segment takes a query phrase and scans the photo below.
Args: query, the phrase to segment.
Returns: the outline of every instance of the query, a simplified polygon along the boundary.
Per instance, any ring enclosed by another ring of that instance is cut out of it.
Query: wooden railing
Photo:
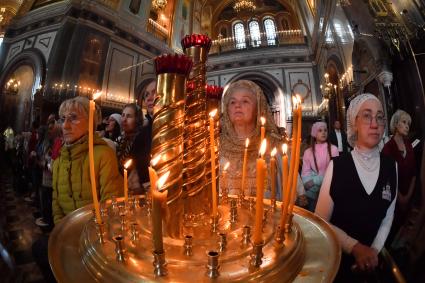
[[[147,32],[151,33],[153,36],[160,40],[164,42],[167,42],[169,31],[155,21],[153,19],[149,18],[147,26]]]
[[[218,54],[231,51],[238,50],[267,47],[281,46],[295,44],[305,44],[305,39],[303,34],[301,30],[283,30],[281,31],[277,31],[274,38],[268,38],[266,33],[260,33],[260,37],[252,37],[251,35],[247,35],[242,39],[238,40],[234,37],[220,38],[213,40],[212,46],[210,54]]]

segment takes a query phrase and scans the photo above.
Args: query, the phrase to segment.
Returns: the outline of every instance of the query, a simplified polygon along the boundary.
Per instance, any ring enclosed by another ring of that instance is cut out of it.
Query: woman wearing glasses
[[[332,224],[342,247],[343,253],[339,271],[334,282],[358,282],[376,268],[378,264],[378,254],[383,247],[391,227],[394,213],[395,202],[397,191],[397,166],[394,160],[380,154],[377,146],[384,132],[386,121],[381,102],[373,94],[362,94],[353,99],[347,112],[347,134],[350,145],[354,148],[351,154],[340,156],[331,161],[326,171],[322,185],[316,209],[316,213]]]
[[[66,215],[76,209],[86,205],[92,203],[92,196],[90,182],[89,167],[88,144],[88,132],[89,124],[88,120],[89,112],[89,100],[84,97],[76,97],[71,99],[64,101],[59,108],[59,114],[61,118],[64,144],[62,147],[60,155],[53,164],[53,204],[52,206],[54,223],[57,223]],[[117,161],[114,151],[100,137],[94,134],[94,158],[96,177],[96,182],[100,201],[104,201],[114,195],[121,195],[122,178],[118,171]],[[96,109],[97,114],[100,116],[100,110]],[[94,130],[98,121],[95,121]]]
[[[53,221],[56,224],[69,213],[92,202],[91,184],[89,170],[88,142],[89,114],[89,100],[84,97],[76,97],[65,101],[61,104],[59,109],[60,121],[62,125],[63,137],[63,144],[60,151],[60,155],[55,159],[52,169],[53,176],[52,185],[53,189],[52,200],[53,198],[52,207]],[[122,178],[118,171],[117,161],[113,149],[108,146],[104,140],[96,134],[94,136],[94,161],[96,177],[96,182],[99,200],[104,201],[114,195],[122,195]],[[44,234],[32,245],[33,257],[40,268],[46,282],[56,282],[50,268],[48,260],[48,236]],[[96,109],[94,130],[101,116],[100,109]]]

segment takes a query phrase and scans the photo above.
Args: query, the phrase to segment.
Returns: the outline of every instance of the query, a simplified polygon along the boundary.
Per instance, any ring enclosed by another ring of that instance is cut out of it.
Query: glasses
[[[80,119],[79,118],[76,114],[68,114],[70,115],[60,117],[59,121],[62,125],[63,124],[67,121],[71,123],[72,124],[76,125],[80,123]]]
[[[382,114],[378,114],[375,116],[368,112],[364,112],[360,114],[356,117],[359,117],[362,123],[365,124],[370,125],[371,123],[374,118],[378,126],[384,126],[386,123],[386,119],[384,115]]]

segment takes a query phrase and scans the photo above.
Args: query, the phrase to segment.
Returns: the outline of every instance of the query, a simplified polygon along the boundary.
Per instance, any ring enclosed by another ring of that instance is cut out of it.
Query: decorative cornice
[[[115,14],[109,9],[105,7],[96,7],[103,5],[92,6],[82,5],[78,6],[66,1],[54,3],[54,4],[31,11],[12,22],[8,29],[5,37],[10,39],[20,37],[24,34],[38,32],[39,29],[43,29],[50,28],[51,25],[59,25],[58,28],[66,21],[78,21],[100,31],[119,38],[131,43],[155,55],[162,54],[171,50],[166,44],[156,39],[149,33],[145,31],[136,30],[129,25],[123,24],[125,20]]]

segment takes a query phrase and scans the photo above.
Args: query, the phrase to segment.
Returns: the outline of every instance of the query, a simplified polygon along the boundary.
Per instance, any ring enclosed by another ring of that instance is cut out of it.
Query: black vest
[[[333,175],[330,190],[330,195],[334,203],[334,208],[330,222],[343,230],[350,236],[365,245],[371,246],[383,219],[385,218],[387,210],[396,195],[396,185],[397,180],[395,162],[390,158],[381,155],[380,162],[379,176],[374,189],[370,195],[367,194],[360,180],[351,154],[347,154],[334,158]]]

